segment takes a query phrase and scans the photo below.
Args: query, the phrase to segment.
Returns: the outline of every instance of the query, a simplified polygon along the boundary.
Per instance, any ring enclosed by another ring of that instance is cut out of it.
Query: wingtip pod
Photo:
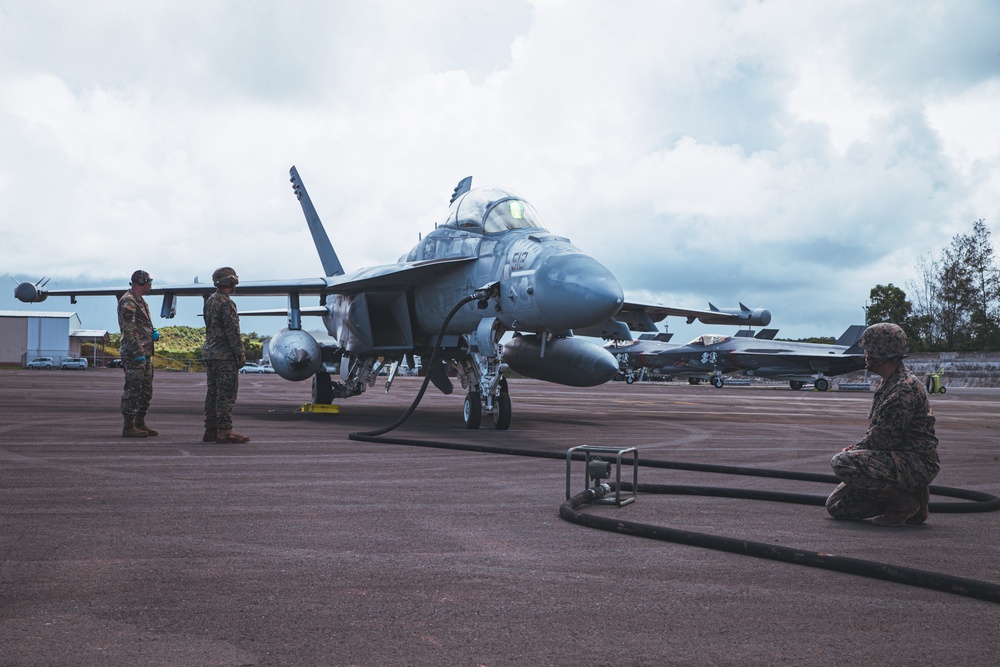
[[[18,284],[14,291],[14,296],[20,301],[26,303],[38,303],[44,301],[48,296],[46,291],[42,288],[47,281],[40,281],[34,284],[27,282],[22,282]]]

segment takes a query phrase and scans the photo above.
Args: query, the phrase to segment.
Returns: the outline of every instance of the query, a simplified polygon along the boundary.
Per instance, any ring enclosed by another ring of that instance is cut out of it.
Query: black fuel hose
[[[1000,585],[971,579],[906,567],[765,543],[708,534],[593,515],[578,511],[579,507],[593,500],[595,496],[592,490],[587,490],[571,498],[562,504],[559,511],[561,518],[576,524],[607,531],[768,559],[851,574],[966,596],[994,603],[1000,603]],[[795,494],[766,494],[773,497],[763,497],[766,492],[663,485],[638,484],[636,491],[646,493],[692,494],[770,500],[807,504],[822,505],[825,498]],[[623,483],[620,489],[632,491],[631,486]],[[799,496],[792,500],[787,496]]]
[[[563,502],[559,510],[560,516],[567,521],[592,528],[825,569],[942,591],[1000,604],[1000,585],[905,567],[775,545],[590,515],[577,510],[594,499],[594,491],[587,490]],[[447,326],[462,306],[483,296],[474,294],[460,301],[445,318],[437,336],[426,376],[417,395],[406,412],[390,426],[374,431],[350,433],[348,439],[367,442],[565,460],[567,455],[558,452],[389,437],[383,435],[401,425],[412,415],[426,391]],[[638,484],[636,492],[738,498],[820,506],[825,506],[826,496],[717,487]],[[832,474],[806,473],[745,467],[642,459],[638,461],[640,466],[703,472],[773,478],[836,484],[839,480]],[[973,502],[929,503],[931,513],[986,512],[1000,510],[1000,498],[986,493],[952,487],[930,486],[931,494],[965,499]],[[574,460],[584,460],[585,454],[578,452],[573,455]],[[631,491],[631,484],[622,483],[621,489]]]

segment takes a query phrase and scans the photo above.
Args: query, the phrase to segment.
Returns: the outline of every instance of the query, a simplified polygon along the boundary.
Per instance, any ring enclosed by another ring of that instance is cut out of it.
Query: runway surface
[[[417,392],[418,378],[400,378],[387,396],[379,385],[343,403],[340,415],[298,414],[310,388],[271,376],[242,376],[234,426],[252,443],[227,446],[201,443],[204,375],[158,372],[148,423],[162,434],[146,440],[122,439],[119,401],[123,379],[119,370],[0,372],[0,665],[753,665],[995,665],[1000,663],[1000,604],[840,573],[588,529],[562,520],[557,512],[567,490],[565,461],[351,441],[347,434],[386,426],[402,414]],[[463,429],[461,389],[446,397],[432,388],[412,418],[394,436],[557,452],[579,445],[638,447],[640,458],[830,473],[829,457],[864,434],[871,393],[653,383],[572,389],[529,380],[510,381],[514,417],[509,431]],[[925,526],[888,529],[829,519],[822,507],[728,499],[641,494],[632,506],[590,508],[594,514],[900,565],[1000,584],[1000,513],[933,514]],[[943,469],[934,483],[1000,495],[1000,389],[951,388],[933,398]],[[832,485],[640,468],[640,483],[728,486],[827,495]],[[582,472],[571,480],[575,492],[583,489]]]

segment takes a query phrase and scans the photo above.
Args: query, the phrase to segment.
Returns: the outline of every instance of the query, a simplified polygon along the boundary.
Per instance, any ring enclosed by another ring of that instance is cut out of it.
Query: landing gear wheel
[[[629,373],[625,375],[625,380],[626,384],[632,384],[634,381],[634,376],[630,373]]]
[[[789,385],[792,390],[801,390],[804,385],[805,384],[801,381],[797,381],[793,380],[789,382]]]
[[[463,411],[463,417],[466,429],[474,430],[480,428],[482,406],[479,394],[474,392],[469,392],[466,396]]]
[[[711,380],[712,385],[717,388],[721,388],[724,386],[724,382],[722,378],[720,377],[713,377]]]
[[[820,378],[815,381],[814,385],[817,391],[824,392],[829,390],[830,384],[828,380],[824,378]]]
[[[311,396],[313,404],[331,404],[333,399],[331,374],[323,372],[318,372],[313,376],[312,383],[312,394]]]
[[[942,386],[939,390],[939,393],[943,394],[946,393],[946,387]]]
[[[511,401],[508,393],[503,391],[496,396],[495,405],[495,410],[492,416],[495,430],[508,430],[511,420]]]
[[[699,385],[701,381],[701,379],[696,377],[689,377],[687,382],[691,385]]]

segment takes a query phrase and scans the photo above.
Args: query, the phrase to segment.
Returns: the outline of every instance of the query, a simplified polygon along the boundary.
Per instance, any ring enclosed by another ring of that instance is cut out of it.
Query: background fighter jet
[[[644,339],[606,347],[626,366],[633,371],[637,368],[659,369],[660,374],[687,377],[691,380],[710,379],[713,385],[719,388],[725,385],[722,374],[736,372],[751,376],[787,379],[792,389],[799,389],[811,381],[819,392],[830,389],[829,377],[865,369],[864,354],[858,344],[865,325],[851,325],[833,345],[777,341],[772,340],[778,330],[764,329],[752,338],[745,329],[734,336],[714,334],[703,334],[685,345],[678,345],[656,340]]]
[[[445,329],[441,347],[441,362],[427,370],[436,386],[446,394],[454,391],[448,372],[453,369],[466,392],[464,418],[467,428],[477,428],[485,411],[499,430],[509,428],[512,405],[503,371],[507,367],[525,376],[571,386],[592,386],[608,381],[618,372],[618,363],[610,351],[573,335],[631,339],[630,330],[656,331],[655,323],[672,314],[708,324],[767,325],[771,314],[764,309],[694,310],[626,303],[620,284],[607,268],[572,245],[569,240],[546,231],[532,205],[511,191],[495,187],[472,188],[470,176],[456,186],[445,220],[395,263],[345,272],[294,166],[290,172],[293,189],[300,202],[325,272],[325,277],[240,283],[236,295],[288,295],[288,309],[279,311],[246,311],[246,315],[288,315],[288,327],[271,338],[270,361],[279,375],[293,381],[313,379],[312,402],[323,403],[360,394],[375,383],[382,366],[391,365],[387,391],[403,358],[419,355],[427,362],[449,312],[471,294],[477,297],[457,310]],[[49,296],[122,295],[123,289],[45,290],[43,282],[18,284],[14,295],[23,302],[40,302]],[[161,318],[173,317],[177,296],[210,295],[213,285],[198,284],[155,286],[148,294],[163,294]],[[301,327],[302,315],[320,315],[334,343],[323,345]],[[318,295],[320,306],[301,307],[301,295]],[[509,331],[514,336],[501,346],[501,337]]]

